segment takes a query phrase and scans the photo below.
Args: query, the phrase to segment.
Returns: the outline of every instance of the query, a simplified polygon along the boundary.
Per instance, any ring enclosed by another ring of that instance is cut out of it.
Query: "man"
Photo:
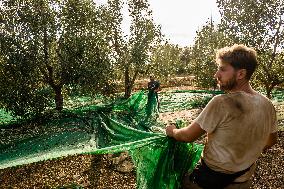
[[[159,106],[158,91],[160,91],[160,83],[157,81],[155,79],[153,75],[150,76],[150,81],[148,83],[148,103],[152,102],[153,99],[156,99],[158,105],[158,109],[159,111]]]
[[[231,47],[226,47],[218,51],[216,55],[216,62],[218,65],[218,70],[214,76],[217,80],[219,86],[221,90],[225,91],[225,94],[215,96],[208,104],[192,124],[182,129],[178,129],[173,125],[167,126],[166,131],[167,135],[174,138],[179,141],[192,142],[205,133],[207,134],[207,138],[201,159],[201,163],[191,174],[184,177],[183,188],[206,188],[215,189],[224,188],[228,189],[233,188],[246,189],[251,186],[251,178],[255,168],[255,162],[260,155],[262,151],[274,145],[277,140],[277,130],[276,126],[277,122],[275,109],[270,101],[265,97],[254,90],[250,85],[249,81],[257,66],[257,58],[254,50],[243,45],[234,45]]]

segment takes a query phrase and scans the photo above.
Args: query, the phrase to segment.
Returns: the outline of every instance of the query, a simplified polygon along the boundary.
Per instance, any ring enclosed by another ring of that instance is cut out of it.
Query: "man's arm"
[[[195,122],[192,123],[192,124],[186,127],[179,129],[178,129],[173,125],[167,126],[166,129],[166,134],[171,137],[175,138],[177,141],[188,142],[192,142],[194,141],[205,133],[205,131],[201,128],[199,124]]]
[[[278,135],[277,137],[277,132],[272,133],[270,134],[266,144],[263,150],[264,151],[271,147],[275,144],[277,143]]]

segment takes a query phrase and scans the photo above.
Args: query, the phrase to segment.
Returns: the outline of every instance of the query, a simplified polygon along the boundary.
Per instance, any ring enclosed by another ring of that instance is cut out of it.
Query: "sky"
[[[187,46],[193,43],[196,35],[196,31],[206,24],[206,21],[210,20],[212,15],[212,20],[217,24],[220,20],[220,15],[217,7],[216,0],[149,0],[152,11],[153,9],[153,14],[154,20],[157,24],[161,24],[162,30],[166,37],[170,42],[174,44],[178,44],[181,46]]]
[[[215,24],[220,22],[220,15],[217,7],[216,0],[149,0],[151,10],[153,11],[153,17],[155,23],[161,25],[162,32],[165,36],[168,41],[173,44],[177,44],[183,47],[187,46],[192,45],[194,41],[194,37],[196,37],[196,33],[202,26],[206,24],[206,21],[209,21],[211,17]],[[125,20],[122,26],[123,29],[127,34],[130,23],[130,20],[125,15]],[[107,0],[94,0],[100,3],[105,3]],[[124,9],[124,14],[127,15],[127,8]]]

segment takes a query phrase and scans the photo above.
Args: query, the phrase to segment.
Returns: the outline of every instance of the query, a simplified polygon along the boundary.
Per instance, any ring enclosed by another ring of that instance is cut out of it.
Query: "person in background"
[[[277,142],[277,121],[275,108],[269,99],[264,96],[253,89],[249,82],[258,64],[256,51],[251,48],[241,45],[236,44],[232,46],[219,49],[216,55],[216,61],[218,68],[215,77],[221,90],[225,91],[225,94],[218,95],[213,98],[194,121],[188,126],[178,130],[173,124],[166,126],[166,134],[178,141],[189,142],[193,142],[201,136],[206,133],[206,140],[200,163],[193,172],[185,175],[183,179],[183,188],[197,189],[201,188],[206,189],[232,189],[236,188],[241,189],[246,189],[250,188],[252,175],[254,171],[256,161],[263,151],[272,146]]]
[[[150,81],[148,83],[148,102],[152,102],[151,99],[155,98],[157,102],[157,105],[159,111],[160,105],[158,95],[158,91],[160,91],[161,90],[159,81],[155,80],[154,76],[152,74],[150,77]]]

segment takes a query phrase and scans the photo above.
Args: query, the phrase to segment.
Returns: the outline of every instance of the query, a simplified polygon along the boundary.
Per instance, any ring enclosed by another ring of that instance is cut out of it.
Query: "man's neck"
[[[245,92],[251,94],[256,94],[256,91],[253,89],[252,88],[250,84],[249,85],[249,81],[241,81],[237,84],[238,85],[231,90],[227,92],[229,93],[238,92]]]

